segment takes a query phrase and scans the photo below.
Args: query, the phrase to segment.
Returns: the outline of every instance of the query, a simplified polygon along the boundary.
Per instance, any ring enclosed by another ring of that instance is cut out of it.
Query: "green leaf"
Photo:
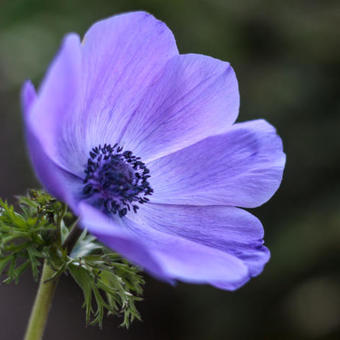
[[[135,305],[137,301],[141,301],[144,281],[138,269],[99,242],[84,230],[70,253],[63,247],[63,243],[67,238],[73,226],[77,224],[77,219],[69,212],[66,206],[43,191],[32,190],[25,196],[18,196],[18,210],[6,202],[0,200],[0,275],[4,277],[3,283],[18,282],[22,274],[27,268],[31,268],[34,279],[38,280],[43,261],[46,260],[49,266],[55,271],[51,279],[55,279],[64,274],[71,276],[82,290],[87,324],[97,324],[101,327],[105,314],[123,317],[122,325],[128,327],[134,319],[141,319]]]
[[[88,271],[81,267],[71,264],[68,269],[71,275],[76,282],[82,290],[84,298],[84,305],[86,312],[86,322],[89,323],[90,318],[93,311],[92,306],[92,279]]]
[[[0,258],[0,275],[1,275],[3,271],[4,271],[6,267],[12,259],[12,257],[11,256],[7,256],[9,257]]]

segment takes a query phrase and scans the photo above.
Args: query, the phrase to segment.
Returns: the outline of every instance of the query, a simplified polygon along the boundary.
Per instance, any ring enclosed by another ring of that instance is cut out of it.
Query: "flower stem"
[[[75,221],[71,229],[71,230],[63,244],[63,248],[65,248],[66,249],[68,254],[70,254],[77,241],[83,232],[84,231],[77,226],[78,221],[79,220]]]
[[[61,225],[63,221],[63,219],[67,212],[67,208],[68,209],[66,204],[63,204],[62,212],[59,214],[58,214],[56,226],[57,228],[57,233],[58,243],[61,244]]]
[[[54,273],[53,269],[48,265],[45,260],[44,264],[38,290],[32,310],[29,321],[24,340],[41,340],[44,332],[48,316],[50,310],[56,287],[58,282],[58,278],[50,279]]]

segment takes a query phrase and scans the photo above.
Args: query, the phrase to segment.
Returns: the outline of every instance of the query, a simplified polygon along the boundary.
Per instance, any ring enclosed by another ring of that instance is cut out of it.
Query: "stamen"
[[[149,196],[154,192],[148,181],[150,177],[150,172],[140,158],[133,155],[132,151],[126,151],[122,152],[123,148],[117,144],[113,146],[105,143],[103,147],[100,145],[92,149],[89,154],[90,156],[85,171],[84,187],[82,193],[85,199],[90,200],[91,204],[99,208],[107,214],[117,214],[121,217],[125,216],[130,210],[136,213],[139,208],[139,204],[147,203],[150,199],[145,196]]]

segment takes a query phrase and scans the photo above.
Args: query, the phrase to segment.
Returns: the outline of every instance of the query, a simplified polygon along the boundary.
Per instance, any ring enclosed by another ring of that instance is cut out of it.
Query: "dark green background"
[[[287,165],[282,186],[272,200],[253,212],[263,221],[266,232],[266,243],[272,252],[272,257],[263,274],[236,292],[231,293],[209,287],[180,284],[175,288],[147,277],[145,301],[139,305],[144,322],[136,322],[129,331],[118,328],[119,320],[106,319],[103,332],[94,327],[85,328],[80,293],[69,278],[64,277],[59,287],[45,338],[49,340],[106,339],[190,340],[251,339],[340,339],[340,180],[340,105],[339,96],[340,54],[339,41],[340,1],[273,1],[247,0],[243,1],[203,0],[162,1],[152,0],[83,1],[0,0],[0,195],[8,200],[15,194],[24,193],[26,188],[38,186],[28,162],[23,138],[19,99],[19,88],[24,79],[30,78],[38,85],[64,34],[72,30],[82,34],[94,21],[121,12],[139,9],[147,10],[166,22],[175,34],[180,51],[207,54],[231,62],[238,76],[241,95],[240,121],[263,117],[276,126],[283,140],[287,158]],[[29,313],[36,286],[28,273],[18,286],[0,286],[0,340],[21,340]]]

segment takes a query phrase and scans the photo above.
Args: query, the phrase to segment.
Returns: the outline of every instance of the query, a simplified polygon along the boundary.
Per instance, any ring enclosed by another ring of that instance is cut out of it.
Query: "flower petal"
[[[158,81],[152,83],[146,95],[129,122],[121,143],[127,149],[131,150],[145,161],[155,159],[193,144],[209,136],[225,132],[237,118],[239,107],[239,94],[236,76],[230,64],[208,56],[192,54],[186,54],[172,58],[165,67]]]
[[[262,119],[248,122],[236,124],[225,134],[208,138],[192,146],[154,161],[147,165],[151,174],[149,181],[154,191],[150,201],[157,203],[201,205],[225,205],[252,208],[260,205],[269,200],[278,188],[281,182],[285,161],[285,155],[282,150],[282,143],[273,126]]]
[[[154,258],[153,258],[145,244],[136,238],[136,235],[132,233],[129,229],[127,229],[121,218],[109,218],[98,210],[84,202],[79,203],[80,224],[111,249],[115,250],[135,264],[140,265],[148,269],[148,271],[157,277],[168,281],[168,276],[163,271],[163,270]]]
[[[255,216],[244,210],[236,207],[214,206],[198,206],[159,204],[145,204],[138,211],[137,215],[128,215],[128,218],[141,225],[142,230],[149,227],[164,233],[184,238],[199,244],[216,249],[238,258],[247,266],[250,276],[255,276],[262,272],[264,266],[270,257],[268,249],[263,244],[264,231],[261,223]]]
[[[21,92],[21,105],[25,120],[27,116],[28,115],[31,108],[36,99],[37,95],[34,86],[30,80],[28,80],[23,84]]]
[[[248,280],[250,276],[248,269],[245,263],[234,255],[203,242],[198,242],[200,229],[196,234],[197,238],[188,238],[185,233],[181,234],[171,230],[172,226],[176,230],[187,226],[180,223],[185,222],[193,224],[192,215],[185,215],[183,219],[180,218],[171,222],[171,217],[166,210],[159,206],[151,209],[140,211],[135,215],[131,214],[124,219],[127,226],[142,242],[145,242],[148,248],[155,258],[161,265],[165,273],[172,279],[176,279],[187,282],[198,283],[206,283],[214,285],[224,282],[224,289],[233,290],[237,288]],[[178,213],[179,209],[174,212]]]
[[[83,166],[87,159],[88,154],[84,155],[84,149],[80,138],[81,130],[80,124],[73,119],[78,110],[81,94],[81,65],[80,42],[79,37],[74,34],[69,34],[64,40],[60,51],[52,63],[42,84],[35,102],[30,111],[31,111],[25,121],[28,130],[33,134],[43,148],[44,152],[49,156],[52,161],[65,170],[81,176],[83,171]]]
[[[123,130],[129,120],[134,113],[148,88],[156,80],[167,61],[172,57],[178,54],[176,43],[173,35],[166,25],[149,14],[144,12],[134,12],[125,14],[117,15],[94,24],[85,35],[83,47],[84,75],[84,101],[82,110],[83,114],[82,118],[88,131],[87,136],[87,144],[89,148],[105,143],[115,144],[119,140]]]
[[[67,201],[72,208],[75,208],[74,199],[70,194],[77,192],[81,184],[80,179],[61,168],[52,161],[41,146],[40,142],[32,132],[29,124],[26,124],[25,135],[26,133],[27,144],[30,157],[33,167],[38,178],[48,192],[54,196],[62,200]],[[24,121],[28,120],[32,110],[32,106],[35,105],[36,99],[37,98],[35,90],[31,82],[29,81],[24,83],[21,94],[22,102],[22,108],[24,116]]]
[[[178,53],[174,37],[166,25],[145,12],[137,12],[118,15],[94,24],[86,34],[82,46],[77,35],[71,34],[66,37],[58,54],[48,71],[29,119],[28,124],[50,158],[62,168],[82,178],[90,149],[100,144],[109,143],[114,144],[119,141],[120,134],[149,86],[155,79],[168,60]]]
[[[201,283],[209,283],[221,286],[220,282],[224,283],[223,289],[227,289],[231,290],[235,289],[249,277],[247,268],[242,261],[233,256],[221,251],[187,239],[177,235],[172,235],[158,230],[154,227],[154,223],[150,226],[145,224],[146,219],[142,219],[137,222],[127,218],[119,219],[109,218],[105,216],[99,211],[85,203],[81,203],[79,207],[82,225],[86,228],[101,241],[112,249],[117,251],[131,261],[136,264],[142,267],[150,273],[158,278],[169,281],[176,279],[188,282]]]

